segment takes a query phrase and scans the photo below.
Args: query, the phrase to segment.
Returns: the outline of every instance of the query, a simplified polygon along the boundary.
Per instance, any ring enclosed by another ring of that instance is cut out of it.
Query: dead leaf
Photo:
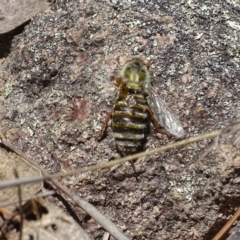
[[[22,1],[16,0],[1,0],[0,3],[0,34],[2,34],[10,31],[14,29],[30,19],[34,16],[40,12],[46,10],[49,5],[46,0],[20,0]]]
[[[22,240],[30,240],[28,239],[37,240],[69,240],[67,239],[76,240],[89,240],[91,239],[88,235],[72,218],[68,216],[59,209],[52,205],[46,202],[42,198],[37,200],[30,200],[25,203],[22,207],[23,213],[23,230]],[[20,215],[18,209],[14,209],[14,211],[11,207],[9,208],[0,209],[0,212],[4,219],[0,234],[7,237],[7,239],[15,240],[19,240],[19,233]]]
[[[41,171],[39,170],[35,167],[19,156],[14,153],[8,152],[2,149],[0,149],[0,181],[3,180],[15,179],[15,178],[13,170],[15,167],[18,173],[19,177],[19,178],[24,177],[33,176],[37,176],[41,175]],[[43,183],[41,182],[37,183],[24,184],[21,187],[22,198],[24,198],[33,196],[40,191],[41,191]],[[0,202],[9,201],[13,201],[18,200],[18,197],[17,188],[8,188],[0,190]]]

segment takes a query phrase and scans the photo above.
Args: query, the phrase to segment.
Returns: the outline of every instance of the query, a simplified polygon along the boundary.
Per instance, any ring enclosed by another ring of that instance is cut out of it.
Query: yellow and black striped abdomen
[[[116,141],[117,148],[124,156],[127,155],[132,154],[138,151],[141,147],[145,139],[148,126],[148,114],[146,110],[146,101],[143,95],[135,94],[129,94],[124,97],[120,95],[121,96],[114,106],[112,117],[112,128],[114,137]]]

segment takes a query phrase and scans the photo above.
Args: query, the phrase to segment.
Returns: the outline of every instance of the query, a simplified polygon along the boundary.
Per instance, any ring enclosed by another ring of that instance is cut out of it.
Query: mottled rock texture
[[[176,1],[166,0],[146,1],[142,0],[106,1],[59,1],[52,4],[49,10],[34,17],[21,33],[13,38],[11,52],[7,57],[0,60],[0,103],[1,129],[11,141],[51,173],[87,166],[117,158],[118,154],[109,127],[107,137],[99,143],[95,138],[107,114],[112,110],[117,92],[113,78],[124,63],[134,57],[139,57],[147,61],[151,60],[152,86],[159,88],[159,93],[181,120],[188,136],[194,136],[224,127],[240,117],[240,4],[236,1]],[[136,160],[135,166],[139,174],[137,183],[130,163],[113,168],[62,179],[62,183],[94,205],[109,218],[132,239],[210,239],[223,225],[239,205],[239,179],[240,175],[239,142],[236,137],[220,142],[219,151],[211,152],[201,160],[197,160],[209,147],[211,140],[206,140],[177,149]],[[103,229],[83,212],[75,208],[84,228],[96,239],[102,239]],[[151,149],[175,140],[169,140],[164,136],[158,136],[152,127],[145,148]]]

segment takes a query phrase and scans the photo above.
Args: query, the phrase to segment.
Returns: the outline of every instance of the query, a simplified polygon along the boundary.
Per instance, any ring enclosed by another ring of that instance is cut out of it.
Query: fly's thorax
[[[147,93],[149,92],[150,86],[149,81],[140,82],[128,81],[124,82],[123,80],[121,87],[120,86],[120,90],[124,91],[135,92],[133,91],[140,93]]]
[[[120,87],[119,91],[120,95],[124,95],[125,94],[126,96],[130,94],[133,94],[145,96],[143,97],[146,98],[149,96],[149,86],[148,82],[144,83],[144,85],[139,83],[127,82],[123,82]]]

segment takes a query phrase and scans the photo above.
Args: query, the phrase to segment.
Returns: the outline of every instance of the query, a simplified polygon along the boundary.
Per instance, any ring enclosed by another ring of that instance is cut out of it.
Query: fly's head
[[[148,66],[148,65],[143,62],[142,60],[138,59],[133,59],[125,63],[121,72],[120,73],[120,77],[116,80],[121,82],[122,87],[119,83],[119,86],[124,88],[130,90],[136,90],[140,92],[147,92],[147,91],[150,81]]]

